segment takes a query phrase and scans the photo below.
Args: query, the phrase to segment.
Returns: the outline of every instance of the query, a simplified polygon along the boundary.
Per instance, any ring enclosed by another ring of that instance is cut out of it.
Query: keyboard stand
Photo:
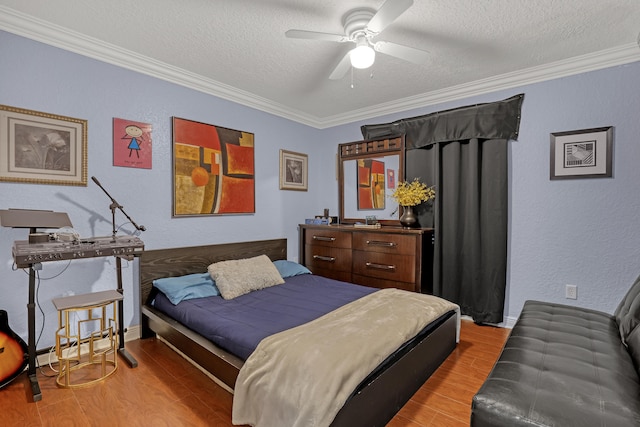
[[[13,256],[18,268],[28,268],[29,274],[29,292],[27,308],[28,320],[28,366],[27,370],[34,402],[39,401],[43,398],[36,374],[36,306],[35,302],[36,280],[36,270],[35,266],[43,262],[82,258],[112,256],[116,257],[117,281],[117,291],[123,295],[122,272],[122,258],[132,260],[141,254],[144,248],[143,242],[137,238],[129,237],[119,237],[111,239],[96,238],[95,243],[76,247],[67,243],[50,245],[31,245],[25,241],[14,241]],[[118,319],[120,319],[118,331],[119,336],[118,353],[130,367],[134,368],[138,366],[138,362],[131,354],[126,351],[124,344],[124,328],[122,324],[124,317],[124,303],[122,299],[117,302]]]
[[[40,401],[42,398],[40,387],[36,375],[36,364],[35,321],[35,270],[33,264],[29,265],[29,292],[27,308],[28,314],[28,376],[30,383],[34,402]]]

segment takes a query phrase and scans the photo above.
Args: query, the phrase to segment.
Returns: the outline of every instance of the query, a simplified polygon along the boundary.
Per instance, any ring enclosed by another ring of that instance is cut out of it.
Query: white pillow
[[[232,299],[250,292],[272,286],[284,283],[284,281],[277,269],[267,255],[261,255],[256,257],[237,260],[231,260],[214,263],[208,266],[208,272],[216,283],[221,295],[225,299]]]

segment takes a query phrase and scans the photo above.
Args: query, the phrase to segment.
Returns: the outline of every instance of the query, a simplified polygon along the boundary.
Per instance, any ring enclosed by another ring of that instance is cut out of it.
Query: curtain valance
[[[401,119],[390,123],[367,125],[363,125],[361,129],[364,139],[377,139],[404,134],[406,139],[406,149],[422,148],[440,142],[467,140],[474,138],[516,140],[518,135],[520,120],[520,112],[524,94],[520,94],[504,100],[489,103],[472,105],[410,118]]]

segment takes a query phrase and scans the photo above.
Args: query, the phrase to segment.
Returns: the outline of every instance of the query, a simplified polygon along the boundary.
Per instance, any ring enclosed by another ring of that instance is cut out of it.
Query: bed
[[[144,251],[139,263],[142,338],[159,336],[216,378],[218,382],[232,391],[245,362],[246,354],[241,357],[217,345],[165,314],[150,303],[158,295],[153,285],[153,280],[204,272],[211,263],[229,260],[237,260],[255,257],[263,254],[273,261],[286,259],[286,239],[269,240]],[[365,426],[385,425],[399,410],[447,357],[455,347],[458,339],[459,313],[452,310],[439,317],[402,345],[376,367],[354,388],[331,422],[332,426]],[[364,292],[375,296],[379,292]]]

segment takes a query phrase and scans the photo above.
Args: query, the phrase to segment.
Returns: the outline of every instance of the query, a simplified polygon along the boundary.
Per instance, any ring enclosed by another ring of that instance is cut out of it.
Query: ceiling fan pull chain
[[[353,67],[351,67],[351,84],[350,86],[352,90],[354,88],[353,77]]]

